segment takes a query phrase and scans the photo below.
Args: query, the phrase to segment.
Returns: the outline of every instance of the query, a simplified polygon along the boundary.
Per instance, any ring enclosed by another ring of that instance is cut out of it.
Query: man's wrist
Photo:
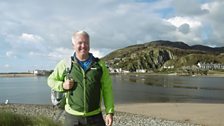
[[[108,113],[105,115],[109,115],[113,116],[115,114],[113,113]]]

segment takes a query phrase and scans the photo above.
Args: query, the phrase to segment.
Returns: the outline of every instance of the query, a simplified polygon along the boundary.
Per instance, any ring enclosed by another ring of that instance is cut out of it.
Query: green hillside
[[[111,68],[121,68],[122,70],[135,71],[138,69],[144,69],[148,71],[159,71],[163,70],[164,67],[173,66],[173,69],[179,69],[185,66],[190,66],[197,65],[198,62],[205,63],[217,63],[224,64],[224,48],[222,47],[217,48],[213,48],[201,45],[197,45],[191,46],[188,45],[183,42],[175,42],[165,41],[159,40],[161,41],[156,41],[150,42],[143,44],[141,44],[129,46],[125,48],[119,49],[112,52],[103,58]]]

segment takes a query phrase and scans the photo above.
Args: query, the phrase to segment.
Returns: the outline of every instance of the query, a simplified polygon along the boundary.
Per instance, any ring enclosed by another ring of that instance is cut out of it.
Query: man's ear
[[[76,44],[72,43],[72,47],[75,51],[75,45]]]

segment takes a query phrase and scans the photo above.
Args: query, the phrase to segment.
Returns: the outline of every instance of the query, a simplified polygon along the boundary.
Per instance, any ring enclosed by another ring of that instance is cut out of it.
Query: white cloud
[[[134,0],[128,1],[130,0],[112,0],[108,1],[102,0],[90,1],[92,0],[76,1],[55,1],[51,0],[47,1],[37,0],[24,0],[15,2],[5,1],[0,1],[0,33],[1,49],[0,51],[1,57],[6,58],[16,56],[21,60],[21,64],[24,64],[28,62],[26,57],[33,57],[41,61],[43,58],[48,59],[45,64],[49,64],[67,56],[70,56],[73,51],[71,43],[71,36],[73,32],[81,29],[85,30],[90,34],[91,50],[97,57],[101,57],[116,49],[122,48],[130,45],[157,40],[182,41],[192,45],[195,44],[199,44],[223,46],[224,34],[223,28],[224,30],[223,19],[224,21],[223,10],[224,2],[221,0],[216,0],[200,2],[196,0],[162,0],[150,2],[151,1],[143,1],[139,2]],[[5,59],[3,60],[6,62],[10,62]]]
[[[30,34],[26,33],[22,33],[21,37],[20,35],[19,38],[20,39],[25,41],[37,43],[38,42],[43,41],[43,38],[37,35]]]
[[[201,18],[201,19],[204,23],[205,31],[204,31],[207,35],[206,43],[207,45],[220,46],[224,46],[223,43],[224,37],[224,33],[223,28],[224,30],[224,25],[222,25],[224,20],[223,12],[224,10],[223,5],[224,7],[224,1],[222,0],[213,0],[213,1],[206,3],[201,7],[206,8],[209,10],[209,13]]]
[[[201,5],[201,9],[205,9],[209,11],[211,10],[210,4],[208,3],[203,4]]]
[[[95,49],[91,48],[90,51],[95,57],[101,58],[105,55],[99,50]]]
[[[203,24],[201,22],[195,19],[188,17],[176,17],[178,16],[170,18],[166,20],[164,20],[170,22],[171,24],[177,27],[179,27],[184,24],[188,24],[189,26],[193,28],[198,27],[199,27]]]

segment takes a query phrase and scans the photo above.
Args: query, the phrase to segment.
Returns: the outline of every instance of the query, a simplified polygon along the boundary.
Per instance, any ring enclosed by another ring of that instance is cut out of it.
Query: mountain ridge
[[[182,49],[188,49],[202,51],[207,51],[220,53],[224,53],[224,47],[211,47],[203,45],[194,45],[190,46],[187,44],[183,42],[179,41],[175,41],[175,42],[163,40],[159,40],[157,41],[153,41],[148,43],[148,44],[152,44],[153,46],[153,44],[157,45],[164,46],[174,47]]]
[[[104,57],[103,58],[111,68],[120,68],[124,70],[132,71],[136,71],[138,69],[142,69],[151,70],[155,71],[160,70],[166,66],[172,66],[175,68],[180,68],[184,66],[191,66],[195,65],[199,62],[210,63],[219,63],[223,64],[224,62],[224,47],[210,47],[202,45],[194,45],[190,46],[187,44],[183,42],[177,41],[179,42],[175,42],[163,40],[159,40],[157,41],[147,42],[143,44],[140,44],[128,46],[124,48],[116,50],[112,52]]]

